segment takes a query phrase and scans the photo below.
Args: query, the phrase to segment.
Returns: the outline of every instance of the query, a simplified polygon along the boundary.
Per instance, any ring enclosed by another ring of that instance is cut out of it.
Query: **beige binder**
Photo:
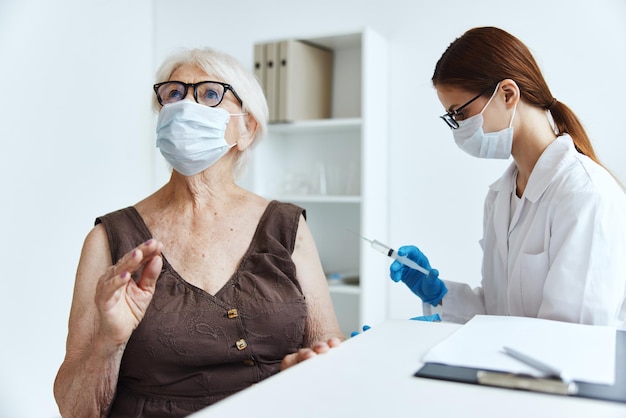
[[[279,59],[279,44],[274,42],[272,43],[267,43],[265,48],[265,54],[266,64],[265,68],[266,96],[268,102],[269,112],[269,121],[274,122],[278,121],[279,109],[279,67],[278,63]]]
[[[260,43],[254,45],[254,74],[262,88],[265,95],[267,96],[266,75],[266,44]]]
[[[277,121],[288,122],[301,120],[329,118],[331,114],[331,102],[333,55],[332,51],[323,48],[306,42],[294,40],[288,40],[279,42],[279,53],[280,65],[278,73],[278,114]]]

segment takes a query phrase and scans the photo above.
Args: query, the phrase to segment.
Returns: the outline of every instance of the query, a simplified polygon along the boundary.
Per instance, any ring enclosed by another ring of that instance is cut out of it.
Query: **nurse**
[[[481,286],[472,289],[466,284],[440,279],[434,268],[428,276],[395,262],[390,267],[391,279],[403,282],[424,301],[424,315],[439,314],[443,321],[464,323],[477,314],[525,316],[585,324],[608,325],[624,328],[626,323],[626,197],[623,187],[600,163],[581,123],[567,106],[554,98],[528,48],[514,36],[493,26],[470,29],[449,46],[436,64],[432,81],[446,112],[441,118],[450,129],[456,143],[463,151],[477,158],[513,159],[512,163],[499,180],[490,186],[484,204],[483,235],[481,242],[483,253]],[[422,266],[431,269],[427,258],[415,245],[398,248],[398,254],[407,256]]]

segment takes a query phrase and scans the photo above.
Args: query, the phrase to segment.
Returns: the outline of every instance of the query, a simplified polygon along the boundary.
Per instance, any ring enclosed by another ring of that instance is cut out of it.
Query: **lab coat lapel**
[[[569,135],[564,135],[557,138],[547,147],[539,158],[530,176],[524,193],[524,197],[533,203],[538,201],[564,164],[569,163],[569,160],[563,157],[566,153],[575,151],[573,141]]]
[[[498,251],[504,266],[507,266],[508,248],[508,236],[509,230],[510,208],[511,185],[513,181],[513,176],[516,170],[515,164],[511,164],[507,170],[500,179],[491,185],[490,189],[496,193],[496,197],[494,203],[494,210],[493,214],[494,230]]]
[[[511,164],[501,179],[492,185],[493,189],[498,191],[494,216],[498,246],[501,250],[506,246],[508,250],[508,238],[511,232],[518,222],[525,200],[536,204],[560,169],[563,162],[563,154],[574,149],[573,140],[567,135],[560,136],[546,148],[538,160],[531,174],[520,203],[515,214],[510,214],[510,199],[515,187],[515,178],[517,171],[515,164]]]

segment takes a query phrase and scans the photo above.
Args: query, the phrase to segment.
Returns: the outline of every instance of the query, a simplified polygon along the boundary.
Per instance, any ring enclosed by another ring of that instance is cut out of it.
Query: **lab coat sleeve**
[[[547,256],[549,267],[543,289],[543,298],[537,317],[586,324],[624,326],[626,309],[623,305],[626,295],[626,197],[616,184],[612,188],[609,182],[596,179],[596,181],[579,190],[573,190],[575,198],[563,199],[554,206],[554,211],[551,215],[551,225]]]
[[[444,297],[441,305],[434,307],[428,303],[423,303],[423,310],[425,315],[439,314],[443,321],[463,324],[470,320],[474,315],[485,315],[485,309],[482,287],[471,288],[469,284],[443,280],[449,292]]]

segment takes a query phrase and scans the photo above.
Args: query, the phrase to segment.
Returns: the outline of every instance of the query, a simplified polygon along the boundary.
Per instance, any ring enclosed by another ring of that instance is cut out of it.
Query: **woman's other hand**
[[[332,348],[338,347],[341,343],[341,339],[334,337],[325,342],[323,341],[315,343],[311,348],[303,348],[294,353],[285,356],[281,364],[281,370],[284,370],[294,365],[311,358],[319,354],[323,354],[327,352]]]

